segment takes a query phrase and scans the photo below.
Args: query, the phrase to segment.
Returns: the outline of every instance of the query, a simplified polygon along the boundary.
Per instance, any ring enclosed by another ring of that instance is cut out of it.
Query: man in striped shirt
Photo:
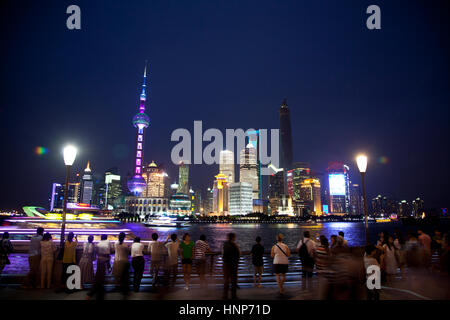
[[[199,240],[196,241],[194,248],[194,263],[196,267],[196,269],[198,273],[199,274],[201,287],[204,287],[206,284],[205,280],[206,258],[206,252],[209,252],[210,250],[209,244],[206,241],[206,237],[205,235],[201,235]]]

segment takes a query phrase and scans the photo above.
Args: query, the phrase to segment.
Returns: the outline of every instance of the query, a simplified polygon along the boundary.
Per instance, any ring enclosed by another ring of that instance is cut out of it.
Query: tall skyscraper
[[[82,177],[82,182],[81,201],[83,203],[92,204],[93,192],[93,181],[89,162],[88,160],[87,166],[84,171],[84,173]]]
[[[259,194],[258,198],[261,199],[263,198],[262,192],[263,190],[261,173],[260,152],[260,134],[259,130],[255,130],[251,131],[250,130],[246,132],[249,138],[249,143],[251,143],[254,147],[256,151],[256,164],[258,180],[258,186]]]
[[[55,209],[60,209],[63,207],[64,195],[64,188],[61,184],[57,183],[53,183],[52,186],[52,192],[50,202],[50,211],[52,211]]]
[[[224,174],[219,173],[219,174],[215,176],[216,180],[214,181],[213,194],[213,210],[215,214],[220,215],[225,215],[228,213],[229,197],[229,189],[228,185],[227,178]]]
[[[303,162],[295,162],[293,165],[291,170],[288,170],[287,177],[288,192],[289,196],[291,196],[294,201],[302,200],[301,197],[301,183],[306,179],[312,178],[311,177],[310,167],[309,163]]]
[[[244,215],[253,212],[253,192],[251,183],[241,182],[237,183],[233,183],[229,184],[229,198],[230,196],[229,204],[229,215]]]
[[[114,206],[114,201],[122,194],[122,190],[121,179],[120,175],[115,174],[111,172],[106,172],[105,175],[105,200],[104,205],[107,210],[109,206],[115,207]]]
[[[280,113],[280,167],[285,169],[285,173],[286,171],[291,169],[293,158],[292,135],[290,115],[290,111],[288,107],[286,99],[284,99],[279,111]]]
[[[278,212],[278,209],[281,205],[281,200],[284,193],[284,169],[280,168],[277,168],[271,164],[270,166],[274,170],[273,174],[268,176],[268,194],[270,214],[273,215]]]
[[[208,215],[213,212],[213,191],[211,188],[207,188],[206,195],[207,196],[203,199],[203,203],[204,215]]]
[[[219,169],[220,173],[224,174],[226,176],[229,183],[234,183],[235,179],[235,169],[234,158],[234,154],[232,151],[228,150],[222,150],[221,152],[220,150]]]
[[[256,150],[253,144],[249,143],[240,153],[240,177],[239,182],[246,182],[251,184],[253,189],[253,199],[259,199],[259,180],[257,172],[257,161]]]
[[[136,143],[134,168],[134,174],[132,178],[128,182],[128,187],[131,192],[136,196],[140,195],[145,189],[146,185],[144,178],[142,176],[143,159],[144,149],[144,137],[145,129],[149,126],[150,122],[149,116],[145,113],[146,91],[146,86],[147,66],[145,66],[143,79],[142,91],[140,97],[140,101],[139,112],[134,116],[133,120],[133,124],[136,129],[137,127]]]
[[[350,213],[357,216],[362,215],[364,214],[363,207],[363,200],[361,188],[358,184],[352,184],[350,194]]]
[[[152,161],[149,165],[144,167],[142,176],[146,182],[146,187],[142,195],[143,197],[160,198],[169,198],[169,184],[167,172],[166,174],[163,169],[159,167],[156,163]]]
[[[189,195],[189,166],[183,162],[180,162],[179,167],[179,177],[177,193],[187,195]]]

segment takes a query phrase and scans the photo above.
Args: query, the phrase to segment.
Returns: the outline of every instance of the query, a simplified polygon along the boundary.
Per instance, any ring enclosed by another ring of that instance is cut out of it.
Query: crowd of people
[[[131,246],[125,242],[125,233],[120,233],[116,242],[112,244],[104,234],[98,244],[93,244],[94,237],[90,235],[83,245],[81,258],[77,259],[76,251],[78,244],[77,236],[70,231],[62,249],[58,250],[49,233],[44,233],[44,228],[38,228],[36,234],[30,239],[28,256],[29,270],[23,284],[23,288],[49,288],[53,285],[68,292],[74,292],[66,287],[69,267],[78,263],[81,273],[81,284],[88,287],[87,300],[95,296],[100,299],[104,298],[106,274],[113,273],[115,288],[125,295],[128,295],[131,269],[133,277],[132,285],[134,292],[139,292],[145,268],[145,254],[150,256],[150,272],[153,288],[166,288],[175,286],[180,259],[185,290],[190,290],[192,266],[198,275],[201,288],[206,287],[207,254],[212,252],[204,234],[195,243],[187,232],[180,240],[177,234],[170,234],[161,242],[157,233],[153,233],[149,245],[144,245],[139,237],[135,237]],[[349,247],[342,231],[328,238],[323,235],[313,238],[308,230],[304,232],[295,249],[301,261],[301,284],[303,290],[312,290],[313,274],[317,274],[320,299],[356,298],[366,277],[366,270],[372,264],[380,267],[383,282],[388,284],[392,282],[399,268],[402,279],[405,279],[405,266],[409,269],[430,268],[432,250],[440,254],[442,265],[440,269],[448,273],[449,247],[448,238],[437,230],[432,238],[421,230],[416,233],[410,232],[406,240],[400,231],[396,230],[392,236],[387,232],[381,232],[375,246],[370,244],[365,247],[362,259]],[[232,300],[237,298],[238,280],[238,271],[241,252],[234,233],[229,233],[222,247],[223,281],[223,298],[228,299],[230,291]],[[283,234],[277,234],[276,242],[270,249],[273,266],[272,272],[275,274],[280,296],[286,292],[284,287],[292,253],[284,239]],[[264,271],[264,255],[266,251],[261,239],[258,235],[250,251],[254,273],[254,287],[261,288]],[[9,238],[9,234],[4,232],[0,245],[0,275],[6,265],[10,263],[8,256],[14,250]],[[379,290],[367,290],[367,298],[372,299],[379,299]],[[111,266],[111,256],[114,252],[114,260]],[[96,272],[93,271],[96,260]]]

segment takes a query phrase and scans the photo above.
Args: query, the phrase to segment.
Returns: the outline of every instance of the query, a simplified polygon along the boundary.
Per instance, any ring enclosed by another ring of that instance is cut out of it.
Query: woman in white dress
[[[286,279],[286,273],[288,270],[288,262],[289,264],[288,258],[290,255],[290,251],[288,246],[282,242],[283,240],[283,235],[278,233],[277,239],[277,243],[272,247],[271,254],[272,258],[274,258],[273,263],[274,271],[275,272],[280,294],[284,294],[284,283]]]
[[[394,276],[397,271],[397,262],[396,258],[395,253],[394,239],[390,235],[384,242],[382,246],[384,254],[383,255],[383,263],[386,274],[386,279],[389,284],[392,281]]]

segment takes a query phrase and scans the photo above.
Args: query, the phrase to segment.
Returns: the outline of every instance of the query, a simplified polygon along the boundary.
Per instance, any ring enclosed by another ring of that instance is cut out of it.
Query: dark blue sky
[[[81,149],[74,168],[81,170],[90,159],[94,171],[100,172],[117,165],[123,175],[132,170],[135,132],[130,120],[137,111],[144,60],[150,63],[149,88],[147,110],[152,122],[146,134],[145,161],[165,162],[172,180],[177,173],[170,163],[170,133],[177,128],[193,129],[193,120],[203,120],[203,128],[279,128],[278,108],[283,98],[287,98],[291,110],[295,161],[309,161],[315,171],[324,171],[329,161],[342,161],[350,165],[352,181],[360,182],[353,156],[363,150],[370,156],[367,179],[369,197],[381,194],[403,200],[421,196],[428,206],[448,206],[449,156],[449,7],[447,1],[100,1],[72,1],[2,1],[0,15],[2,51],[0,110],[1,150],[1,209],[31,204],[47,206],[52,182],[63,182],[65,173],[60,149],[67,142],[73,142]],[[205,188],[211,184],[218,166],[197,166],[192,167],[192,187]],[[74,31],[66,29],[66,7],[72,4],[81,6],[82,30]],[[373,31],[366,29],[366,7],[375,3],[381,7],[382,29]],[[33,152],[36,145],[48,148],[47,154],[39,156]],[[388,159],[381,164],[380,157]]]

